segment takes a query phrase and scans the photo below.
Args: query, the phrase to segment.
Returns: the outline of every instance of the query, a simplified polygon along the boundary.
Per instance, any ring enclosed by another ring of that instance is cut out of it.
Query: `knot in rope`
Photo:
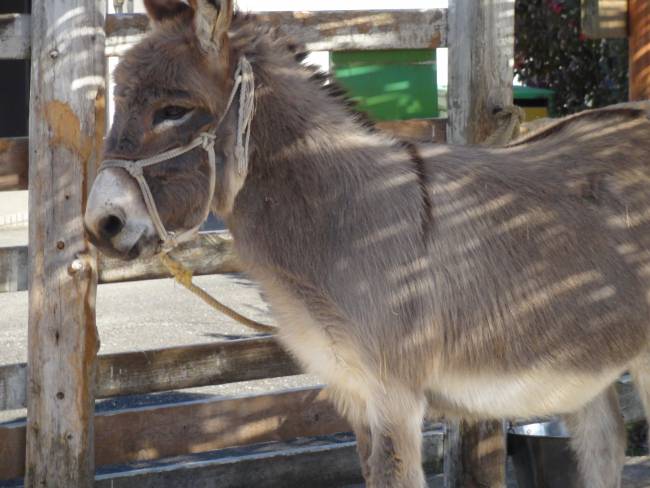
[[[137,179],[143,177],[143,168],[140,166],[130,165],[125,168],[129,173],[131,176]]]
[[[205,132],[200,135],[201,139],[201,146],[204,150],[209,151],[211,151],[214,147],[216,136],[213,134],[205,133]]]
[[[163,263],[167,268],[176,280],[176,281],[186,287],[190,287],[192,283],[192,279],[193,275],[191,271],[186,268],[180,263],[171,258],[167,253],[161,253],[161,259]]]

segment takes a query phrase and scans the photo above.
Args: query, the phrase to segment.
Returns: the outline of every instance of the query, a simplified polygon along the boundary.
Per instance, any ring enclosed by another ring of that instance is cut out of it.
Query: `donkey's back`
[[[547,414],[573,410],[612,381],[646,350],[650,315],[650,123],[643,109],[624,107],[583,113],[552,125],[504,149],[436,146],[423,149],[434,228],[429,241],[431,274],[436,306],[435,326],[444,328],[435,338],[444,338],[443,355],[430,365],[437,392],[460,410],[487,415]],[[475,393],[489,386],[482,402]],[[509,396],[507,384],[522,390]],[[513,400],[518,394],[527,405]]]

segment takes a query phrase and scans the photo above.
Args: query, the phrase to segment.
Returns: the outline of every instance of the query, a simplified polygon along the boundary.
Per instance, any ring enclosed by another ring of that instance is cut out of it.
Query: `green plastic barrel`
[[[351,97],[358,103],[357,108],[366,113],[374,120],[397,120],[438,117],[438,101],[436,67],[436,49],[409,50],[344,51],[330,53],[330,64],[331,70],[337,80],[348,92]]]

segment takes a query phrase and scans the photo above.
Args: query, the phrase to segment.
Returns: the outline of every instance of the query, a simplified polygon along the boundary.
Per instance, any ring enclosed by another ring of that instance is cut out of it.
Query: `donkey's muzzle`
[[[94,183],[90,193],[84,218],[84,225],[90,241],[97,247],[106,254],[124,259],[133,259],[143,254],[148,255],[154,253],[159,241],[156,231],[149,217],[148,210],[142,200],[138,186],[127,172],[121,169],[111,168],[99,173]]]

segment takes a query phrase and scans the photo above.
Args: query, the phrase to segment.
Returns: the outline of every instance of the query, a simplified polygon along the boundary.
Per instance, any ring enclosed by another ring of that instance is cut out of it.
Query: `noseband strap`
[[[216,138],[214,133],[202,132],[188,144],[180,147],[174,148],[146,159],[134,160],[116,159],[104,160],[99,171],[109,168],[123,168],[135,179],[139,186],[148,212],[154,226],[162,242],[160,251],[167,252],[196,233],[210,212],[211,203],[214,197],[216,181],[216,168],[214,147]],[[206,204],[201,223],[194,227],[177,234],[166,230],[161,218],[149,186],[143,174],[143,168],[174,159],[198,147],[202,147],[207,152],[210,170],[209,185],[209,198]],[[252,68],[247,59],[242,56],[239,61],[235,74],[233,87],[225,109],[215,128],[215,132],[220,126],[231,107],[238,90],[240,94],[235,148],[236,170],[238,174],[245,174],[248,164],[248,149],[250,138],[250,131],[254,107],[254,82]]]

